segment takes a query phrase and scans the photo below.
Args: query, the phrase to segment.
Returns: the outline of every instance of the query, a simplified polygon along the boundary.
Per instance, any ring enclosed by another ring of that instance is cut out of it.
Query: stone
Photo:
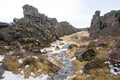
[[[85,61],[91,61],[93,58],[94,60],[94,58],[96,55],[95,51],[92,49],[86,49],[82,51],[80,51],[78,50],[75,54],[77,60],[82,61],[80,62]]]
[[[100,62],[96,60],[93,60],[84,65],[83,72],[87,73],[88,72],[93,69],[98,68],[102,67],[101,66]]]
[[[9,25],[9,24],[1,22],[0,23],[0,28],[4,27],[8,27]]]

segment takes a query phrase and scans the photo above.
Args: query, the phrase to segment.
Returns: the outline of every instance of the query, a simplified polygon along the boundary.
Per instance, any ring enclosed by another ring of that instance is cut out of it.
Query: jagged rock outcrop
[[[91,37],[94,38],[98,38],[96,37],[101,36],[112,35],[110,36],[118,34],[120,27],[120,10],[116,11],[118,10],[115,11],[115,10],[112,11],[102,16],[100,16],[100,11],[96,11],[94,16],[93,17],[90,28],[89,32]]]
[[[20,19],[15,18],[13,19],[14,23],[11,25],[9,25],[5,30],[5,28],[0,31],[0,39],[3,40],[7,41],[8,42],[14,41],[16,40],[20,42],[28,42],[30,41],[25,41],[30,39],[31,42],[31,39],[35,41],[39,41],[40,47],[42,47],[46,46],[50,43],[54,41],[60,37],[67,34],[71,34],[78,31],[79,30],[75,28],[67,22],[61,22],[59,23],[56,18],[49,18],[45,15],[38,12],[37,8],[34,7],[26,4],[26,5],[23,6],[23,11],[24,17]]]
[[[0,23],[0,28],[4,27],[8,27],[9,24],[1,22]]]
[[[68,35],[74,33],[72,32],[77,32],[79,30],[76,29],[71,25],[67,22],[65,21],[58,23],[56,27],[56,31],[59,37],[63,36],[64,35]]]
[[[76,59],[82,62],[83,61],[91,61],[93,58],[94,60],[94,58],[96,55],[95,51],[93,49],[89,49],[84,51],[79,50],[75,53],[76,57]]]

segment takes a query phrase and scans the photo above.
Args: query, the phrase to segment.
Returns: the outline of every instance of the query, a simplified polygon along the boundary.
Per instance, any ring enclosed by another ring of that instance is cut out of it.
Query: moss
[[[26,31],[30,32],[34,32],[34,29],[32,28],[26,28]]]
[[[17,57],[20,58],[24,58],[26,56],[22,53],[18,53]]]
[[[32,43],[36,42],[36,38],[24,38],[19,41],[22,43]]]
[[[118,34],[120,34],[120,27],[117,31]]]
[[[33,46],[33,43],[26,43],[26,45],[25,43],[23,47],[27,50],[32,50]]]
[[[70,44],[68,48],[69,49],[77,48],[79,47],[75,44]]]

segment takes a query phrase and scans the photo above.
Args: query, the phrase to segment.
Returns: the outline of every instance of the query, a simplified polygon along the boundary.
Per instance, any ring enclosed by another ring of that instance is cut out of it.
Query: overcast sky
[[[22,7],[24,4],[28,4],[33,6],[37,8],[38,8],[39,12],[42,13],[46,14],[49,17],[53,17],[57,18],[58,21],[66,21],[71,22],[69,23],[76,27],[82,28],[83,27],[89,27],[90,25],[91,20],[93,15],[96,10],[100,10],[101,11],[101,15],[103,15],[103,14],[112,10],[119,10],[120,8],[120,0],[0,0],[0,21],[5,22],[12,22],[13,18],[19,18],[23,17],[23,12]]]

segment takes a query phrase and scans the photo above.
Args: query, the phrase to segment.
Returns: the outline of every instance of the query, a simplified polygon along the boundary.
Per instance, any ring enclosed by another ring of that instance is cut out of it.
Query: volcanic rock
[[[47,46],[52,42],[56,40],[60,37],[64,35],[72,34],[73,33],[78,31],[79,30],[75,28],[67,22],[61,22],[59,23],[56,18],[49,18],[44,14],[39,13],[37,8],[34,7],[26,4],[26,5],[23,6],[23,11],[24,17],[20,19],[16,18],[13,19],[14,22],[10,25],[7,27],[0,29],[0,39],[3,40],[7,41],[8,42],[16,41],[16,39],[19,43],[20,42],[24,40],[25,43],[26,39],[34,39],[35,41],[39,41],[39,47],[43,47]],[[2,27],[7,26],[7,24],[0,23],[1,28]]]
[[[120,25],[120,10],[112,10],[111,12],[104,14],[106,15],[100,16],[100,11],[96,11],[94,16],[93,17],[89,31],[90,35],[92,38],[96,38],[100,36],[109,36],[107,35],[113,36],[118,34],[119,33]]]

